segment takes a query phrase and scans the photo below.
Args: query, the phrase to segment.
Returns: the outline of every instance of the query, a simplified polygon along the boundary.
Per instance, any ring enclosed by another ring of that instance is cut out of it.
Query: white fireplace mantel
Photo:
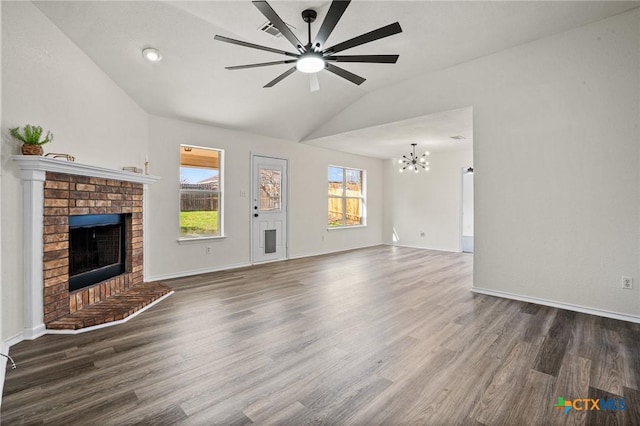
[[[15,155],[11,157],[21,169],[23,184],[23,224],[24,294],[24,320],[23,339],[33,339],[42,335],[46,332],[43,317],[43,217],[44,183],[46,176],[46,172],[52,172],[124,181],[143,184],[143,228],[147,227],[147,187],[161,178],[157,176],[146,175],[94,166],[39,156]],[[146,236],[149,233],[142,231],[145,236],[143,244],[147,246]],[[147,265],[145,261],[144,271],[146,276]]]
[[[159,177],[94,166],[45,157],[39,156],[15,155],[11,157],[18,165],[22,171],[22,176],[25,180],[36,174],[48,172],[53,172],[101,178],[132,182],[146,184],[151,184],[160,179]]]

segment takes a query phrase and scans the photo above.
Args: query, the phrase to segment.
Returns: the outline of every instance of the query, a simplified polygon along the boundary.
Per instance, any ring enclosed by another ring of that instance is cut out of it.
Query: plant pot
[[[43,150],[42,146],[38,145],[23,144],[21,148],[21,151],[23,155],[43,155]]]

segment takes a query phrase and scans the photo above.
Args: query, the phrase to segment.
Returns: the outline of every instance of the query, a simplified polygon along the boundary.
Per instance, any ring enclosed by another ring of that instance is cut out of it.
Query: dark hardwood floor
[[[640,325],[470,293],[473,261],[472,255],[383,246],[342,253],[166,281],[176,293],[126,324],[74,336],[49,335],[11,347],[18,370],[7,370],[2,405],[2,424],[111,425],[142,424],[158,425],[269,424],[298,425],[309,423],[375,425],[418,424],[518,425],[587,424],[640,424]],[[625,411],[563,411],[553,407],[561,396],[566,400],[582,398],[625,398]]]

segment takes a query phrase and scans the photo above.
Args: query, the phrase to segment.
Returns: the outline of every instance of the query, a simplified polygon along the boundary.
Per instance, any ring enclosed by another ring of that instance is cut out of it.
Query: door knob
[[[259,214],[258,213],[254,213],[254,217],[259,217]]]

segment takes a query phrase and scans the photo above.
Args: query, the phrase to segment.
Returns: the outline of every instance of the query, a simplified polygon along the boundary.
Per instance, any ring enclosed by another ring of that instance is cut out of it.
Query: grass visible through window
[[[218,231],[218,211],[189,211],[187,212],[180,212],[180,233],[181,237],[197,237],[217,235]]]

